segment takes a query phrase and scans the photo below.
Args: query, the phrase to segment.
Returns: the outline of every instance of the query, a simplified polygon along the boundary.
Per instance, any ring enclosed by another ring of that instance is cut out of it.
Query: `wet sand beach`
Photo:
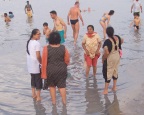
[[[66,45],[70,53],[71,57],[71,61],[68,67],[67,90],[67,105],[63,106],[61,102],[61,98],[59,93],[57,93],[57,106],[52,106],[49,91],[43,90],[41,94],[42,98],[42,102],[35,102],[31,97],[30,76],[27,71],[26,62],[26,43],[29,38],[32,29],[36,28],[40,29],[42,33],[42,26],[43,22],[48,22],[51,29],[53,28],[53,22],[48,13],[52,10],[56,10],[59,16],[63,18],[66,23],[67,19],[67,14],[70,7],[74,4],[75,0],[65,0],[61,1],[55,0],[36,0],[30,1],[34,11],[34,15],[33,19],[28,19],[24,12],[25,0],[1,0],[0,7],[1,8],[0,15],[1,15],[5,12],[13,11],[15,16],[10,23],[6,25],[3,20],[3,18],[0,19],[0,86],[0,115],[143,115],[144,111],[144,91],[143,93],[144,82],[143,78],[144,74],[144,39],[143,15],[141,13],[142,25],[139,31],[135,33],[134,28],[128,28],[133,18],[132,14],[130,12],[130,8],[133,0],[117,0],[113,1],[101,0],[80,0],[81,6],[80,4],[81,9],[86,9],[89,7],[95,11],[88,12],[81,12],[86,26],[81,27],[80,34],[78,40],[77,46],[73,47],[72,29],[69,25],[67,34]],[[124,44],[122,45],[123,51],[123,56],[121,60],[119,71],[119,77],[117,85],[118,90],[115,94],[110,90],[112,87],[112,81],[109,88],[109,93],[105,97],[102,93],[104,86],[104,81],[102,73],[102,65],[101,56],[98,62],[98,68],[96,78],[92,77],[92,71],[90,71],[90,75],[87,80],[85,76],[83,54],[84,52],[81,45],[83,36],[86,32],[86,28],[88,24],[94,25],[96,31],[102,38],[103,34],[99,21],[104,12],[111,10],[111,9],[115,9],[115,13],[111,20],[110,25],[113,26],[115,30],[115,34],[117,34],[124,38]],[[40,42],[43,47],[45,44],[45,37],[42,35]],[[144,6],[144,2],[141,0],[143,6]]]

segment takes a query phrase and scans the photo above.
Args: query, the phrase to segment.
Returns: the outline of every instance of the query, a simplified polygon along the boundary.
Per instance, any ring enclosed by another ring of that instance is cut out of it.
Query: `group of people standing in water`
[[[54,25],[53,30],[49,29],[47,21],[43,25],[43,33],[45,36],[47,45],[43,47],[42,57],[40,51],[41,46],[38,41],[40,38],[41,33],[38,29],[34,29],[31,34],[31,36],[27,43],[27,60],[28,70],[31,75],[32,97],[38,101],[42,100],[40,94],[42,88],[47,90],[49,88],[52,101],[52,104],[56,104],[56,87],[58,87],[62,100],[63,104],[66,104],[66,85],[67,71],[67,67],[70,62],[70,55],[67,49],[64,44],[66,36],[67,28],[66,24],[63,19],[57,16],[57,12],[53,10],[50,13],[51,18],[53,19]],[[105,82],[105,86],[104,89],[103,94],[108,94],[108,89],[111,79],[113,79],[113,84],[112,91],[116,91],[118,87],[116,87],[118,76],[118,71],[120,60],[122,56],[122,46],[121,46],[124,41],[125,40],[118,35],[115,35],[113,27],[109,26],[110,18],[114,14],[114,10],[110,10],[109,13],[105,13],[100,20],[100,23],[103,29],[104,42],[102,46],[102,40],[98,33],[94,31],[94,25],[87,25],[87,31],[83,38],[82,43],[82,47],[84,50],[84,61],[86,65],[86,77],[88,78],[91,65],[93,68],[93,76],[96,77],[97,67],[97,62],[100,56],[102,56],[102,61],[103,67],[102,71]],[[80,2],[76,1],[74,7],[70,8],[69,12],[67,16],[67,24],[71,26],[73,31],[74,45],[76,45],[77,40],[79,32],[79,17],[84,27],[84,23],[79,7],[79,3]],[[137,21],[136,15],[139,17],[139,12],[135,11],[134,14],[134,23],[136,28],[138,29]],[[135,0],[132,8],[138,7],[137,4],[138,0]],[[103,54],[100,53],[101,46],[103,49]],[[42,79],[44,79],[44,83],[42,83]],[[141,4],[139,7],[142,8]],[[105,37],[108,36],[108,39]]]

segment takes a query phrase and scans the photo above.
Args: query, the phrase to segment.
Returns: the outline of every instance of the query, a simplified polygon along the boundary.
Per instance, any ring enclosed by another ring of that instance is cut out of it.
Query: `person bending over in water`
[[[106,29],[110,21],[111,16],[114,14],[114,10],[110,10],[110,12],[108,13],[104,13],[104,14],[100,20],[100,23],[103,29],[104,39],[106,39]]]
[[[78,18],[80,18],[81,22],[82,20],[82,25],[84,26],[83,18],[82,18],[79,7],[79,2],[75,2],[75,6],[71,8],[70,8],[67,18],[68,25],[70,25],[71,22],[71,26],[73,30],[74,46],[76,44],[79,32],[79,27],[80,29],[79,22]],[[69,23],[69,19],[70,17],[70,21]]]
[[[133,25],[134,25],[134,29],[137,30],[139,29],[139,26],[141,22],[141,20],[138,13],[134,14],[134,20],[131,22],[130,27]]]
[[[10,22],[11,21],[10,18],[7,14],[8,13],[4,13],[4,21],[6,22]]]
[[[28,0],[27,3],[27,5],[25,7],[25,12],[30,19],[32,16],[33,10],[31,4],[30,5]]]
[[[43,25],[43,34],[45,35],[46,39],[46,43],[48,44],[49,33],[50,34],[51,33],[51,29],[48,27],[48,23],[45,22]]]

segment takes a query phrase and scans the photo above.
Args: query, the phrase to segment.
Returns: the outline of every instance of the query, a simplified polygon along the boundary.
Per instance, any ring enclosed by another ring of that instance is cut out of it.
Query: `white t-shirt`
[[[27,64],[28,72],[33,74],[37,74],[40,73],[39,63],[36,56],[36,51],[40,51],[41,50],[41,46],[39,42],[35,40],[30,40],[30,41],[28,45],[28,49],[30,54],[31,55],[27,54]]]
[[[140,10],[141,2],[139,1],[134,1],[133,4],[134,12],[140,12]]]

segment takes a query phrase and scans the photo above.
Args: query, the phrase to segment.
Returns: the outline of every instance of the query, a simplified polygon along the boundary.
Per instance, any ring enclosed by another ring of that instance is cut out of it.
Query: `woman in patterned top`
[[[86,70],[86,77],[88,77],[91,65],[92,67],[93,65],[93,74],[95,77],[97,68],[96,65],[97,67],[97,61],[100,55],[100,50],[99,52],[102,42],[101,44],[101,40],[99,36],[95,31],[94,33],[94,27],[93,25],[89,25],[87,28],[88,33],[85,34],[84,37],[82,44],[83,49],[85,50],[85,55],[84,53],[85,60],[87,64],[85,65],[87,65]]]

